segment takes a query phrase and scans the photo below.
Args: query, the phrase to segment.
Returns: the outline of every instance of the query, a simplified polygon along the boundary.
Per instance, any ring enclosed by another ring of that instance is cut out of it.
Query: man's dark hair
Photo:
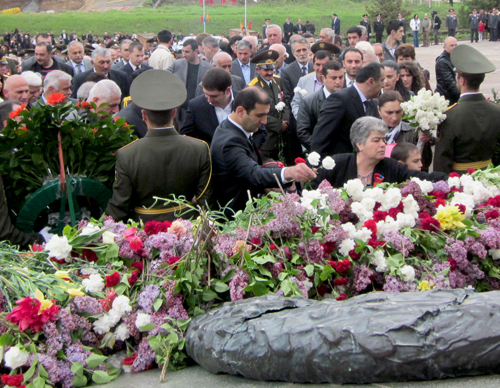
[[[362,83],[367,82],[369,78],[373,78],[376,82],[380,79],[381,75],[381,71],[384,67],[380,64],[371,62],[364,65],[359,69],[356,75],[356,83]]]
[[[47,33],[40,33],[36,35],[36,40],[38,43],[38,38],[40,37],[46,39],[50,39],[48,38],[52,39],[50,35]]]
[[[157,39],[162,43],[169,43],[172,39],[173,35],[172,35],[171,31],[167,30],[160,30],[157,35]]]
[[[336,45],[340,44],[338,43],[342,44],[342,40],[341,36],[337,35],[334,36],[334,42],[332,42]]]
[[[243,39],[243,37],[239,35],[238,35],[231,37],[229,41],[229,45],[231,46],[237,41],[239,41]]]
[[[10,116],[10,114],[13,110],[13,104],[15,104],[19,105],[21,104],[14,102],[6,101],[1,103],[0,104],[0,129],[1,131],[4,127],[4,121],[8,120]]]
[[[410,153],[411,152],[415,150],[419,150],[417,146],[412,143],[406,142],[400,142],[396,144],[396,145],[393,149],[391,154],[391,158],[401,162],[406,163]]]
[[[356,48],[351,47],[346,49],[345,48],[343,55],[344,53],[344,60],[346,55],[346,54],[350,52],[354,52],[360,54],[361,56],[362,61],[363,59],[363,52],[360,50]]]
[[[312,38],[310,37],[314,38],[314,35],[310,33],[303,33],[302,36],[304,38]]]
[[[96,83],[102,80],[107,79],[106,75],[104,73],[96,72],[90,72],[85,81],[86,82],[96,82]]]
[[[314,61],[318,60],[322,60],[326,58],[329,58],[329,60],[332,60],[333,57],[331,53],[325,50],[318,50],[314,55]]]
[[[358,37],[361,38],[362,34],[362,29],[356,26],[352,26],[347,30],[346,35],[350,33],[354,33],[358,34]]]
[[[330,60],[326,62],[323,66],[323,68],[322,72],[323,76],[327,77],[328,73],[328,70],[331,70],[338,71],[343,69],[342,65],[335,59],[336,60]]]
[[[214,48],[219,48],[219,43],[217,39],[211,36],[204,38],[202,42],[205,46],[208,46]]]
[[[457,72],[459,78],[463,78],[468,88],[474,90],[479,90],[480,86],[484,80],[485,79],[485,75],[484,73],[480,74],[472,74]]]
[[[269,105],[271,102],[270,97],[263,90],[256,87],[247,87],[239,92],[234,99],[232,110],[233,112],[236,111],[237,107],[242,106],[246,110],[248,115],[253,109],[255,109],[256,103],[260,104]]]
[[[404,25],[402,21],[396,20],[391,20],[388,25],[386,30],[388,35],[390,35],[393,30],[396,31],[400,30],[398,29],[405,26]]]
[[[231,86],[232,81],[231,76],[228,72],[220,68],[214,68],[207,71],[203,77],[202,81],[202,85],[204,89],[211,90],[216,90],[222,92],[226,92],[227,88]]]
[[[36,46],[41,47],[46,47],[47,53],[51,53],[53,49],[52,45],[46,42],[39,42],[41,43],[37,43]]]
[[[142,43],[138,42],[134,42],[130,44],[129,48],[129,52],[132,53],[134,49],[138,49],[140,51],[144,49],[144,47]]]
[[[164,127],[170,124],[172,120],[173,116],[174,109],[158,111],[144,109],[144,111],[150,123],[153,127],[160,128]]]
[[[184,42],[183,47],[191,46],[189,47],[191,47],[193,51],[198,49],[198,44],[196,40],[194,39],[189,39]]]

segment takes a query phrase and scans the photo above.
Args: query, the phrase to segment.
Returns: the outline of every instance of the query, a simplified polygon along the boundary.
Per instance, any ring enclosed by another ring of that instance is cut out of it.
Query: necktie
[[[304,67],[302,67],[302,75],[307,75],[307,69],[304,65]]]
[[[364,103],[366,116],[369,116],[376,117],[375,111],[372,105],[370,100],[368,100],[364,101]]]
[[[82,72],[81,69],[80,64],[77,65],[77,69],[76,73],[79,74]]]
[[[253,139],[253,136],[250,136],[248,139],[250,143],[252,151],[253,151],[255,157],[257,162],[260,164],[261,164],[261,160],[259,151],[257,148]]]

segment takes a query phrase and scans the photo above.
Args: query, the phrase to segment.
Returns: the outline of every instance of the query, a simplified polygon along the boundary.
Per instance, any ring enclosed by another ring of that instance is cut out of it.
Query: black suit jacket
[[[299,107],[297,118],[297,135],[302,145],[308,150],[311,148],[311,138],[313,130],[317,122],[322,104],[326,98],[322,87],[321,89],[314,93],[305,97]]]
[[[133,126],[133,134],[139,137],[139,138],[143,138],[146,134],[148,129],[146,123],[142,119],[141,108],[136,105],[131,101],[127,106],[119,111],[116,115],[116,117],[120,117],[125,118],[127,123]]]
[[[215,111],[215,108],[210,104],[208,102],[204,94],[193,99],[188,102],[188,110],[187,110],[179,131],[183,135],[190,136],[205,141],[210,145],[215,131],[219,124]]]
[[[296,60],[289,65],[284,68],[281,73],[281,77],[283,85],[286,101],[290,104],[294,94],[294,90],[299,80],[303,76],[300,65]],[[307,65],[308,69],[308,74],[314,70],[313,66],[309,61]]]
[[[122,98],[129,96],[130,80],[126,73],[118,70],[110,70],[108,75],[108,79],[113,80],[120,88],[122,92]],[[80,86],[85,83],[87,78],[94,70],[93,69],[88,71],[75,75],[72,82],[72,88],[73,92],[72,97],[77,99],[77,92]]]
[[[364,106],[356,88],[350,87],[338,91],[332,94],[323,102],[318,121],[314,129],[311,140],[311,151],[316,151],[322,156],[330,156],[341,153],[353,152],[353,148],[350,139],[350,129],[355,120],[366,115]],[[370,103],[374,112],[377,112],[377,108],[373,99]]]
[[[226,119],[218,126],[213,137],[211,147],[213,166],[213,184],[214,190],[213,197],[221,207],[229,203],[229,207],[235,211],[244,209],[248,198],[247,189],[253,197],[263,194],[265,189],[278,187],[275,175],[280,179],[281,173],[281,168],[262,168],[261,159],[256,146],[253,146],[243,131]],[[226,210],[226,215],[230,216],[231,212]]]
[[[132,78],[132,74],[136,71],[146,69],[144,70],[149,70],[153,69],[152,67],[144,63],[134,71],[131,66],[130,63],[127,63],[127,64],[120,68],[120,70],[128,75],[131,80]]]

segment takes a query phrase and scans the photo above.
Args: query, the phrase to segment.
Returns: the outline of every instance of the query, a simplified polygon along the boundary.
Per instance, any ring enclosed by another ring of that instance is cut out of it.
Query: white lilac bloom
[[[362,227],[361,229],[355,232],[354,237],[355,238],[362,241],[366,243],[367,242],[369,241],[372,235],[372,231],[369,229],[365,227]]]
[[[66,236],[62,236],[54,235],[50,240],[45,246],[45,250],[47,250],[50,257],[54,257],[59,260],[66,259],[66,260],[70,259],[70,254],[73,247],[70,245]]]
[[[349,233],[349,237],[353,239],[357,231],[356,227],[351,222],[347,222],[349,223],[341,224],[341,228],[347,232]]]
[[[416,224],[416,219],[419,216],[415,217],[410,214],[398,213],[397,216],[396,220],[398,224],[400,229],[407,227],[413,228]]]
[[[316,207],[312,204],[319,199],[318,203],[317,208],[322,209],[328,207],[328,194],[322,194],[320,190],[303,190],[302,196],[300,200],[301,205],[305,207],[306,209],[316,211]]]
[[[151,315],[144,313],[138,313],[137,316],[135,323],[136,327],[139,329],[151,323]]]
[[[402,276],[402,280],[406,282],[411,282],[414,280],[415,276],[415,271],[413,267],[408,265],[404,265],[400,270],[400,272]]]
[[[339,253],[343,256],[347,256],[351,250],[355,248],[355,242],[353,239],[347,238],[349,239],[344,239],[339,246]]]
[[[125,341],[126,340],[130,337],[130,334],[126,324],[122,323],[116,328],[115,332],[115,336],[117,340]]]
[[[376,201],[377,202],[382,203],[384,196],[385,195],[384,190],[379,187],[375,187],[368,190],[365,190],[363,194],[365,198],[366,197],[369,197]]]
[[[370,257],[371,263],[376,266],[376,271],[379,272],[384,272],[389,268],[387,264],[386,259],[382,250],[377,250],[371,254]]]

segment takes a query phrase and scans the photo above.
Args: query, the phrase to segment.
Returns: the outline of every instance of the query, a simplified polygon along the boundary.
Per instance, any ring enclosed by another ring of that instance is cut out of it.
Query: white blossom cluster
[[[82,283],[87,293],[91,292],[92,293],[100,292],[104,289],[105,285],[105,284],[101,276],[97,273],[92,273],[88,278],[83,280]]]
[[[306,97],[308,95],[308,91],[305,89],[303,89],[297,86],[296,88],[295,86],[294,93],[297,94],[297,93],[300,94],[303,98]]]
[[[21,349],[17,346],[12,346],[5,354],[4,358],[5,364],[8,368],[15,369],[21,367],[27,364],[29,359],[30,353],[26,351]]]
[[[417,95],[412,97],[410,101],[402,103],[401,106],[410,123],[414,124],[424,131],[435,131],[438,125],[446,119],[446,116],[443,112],[448,108],[449,102],[442,96],[438,93],[433,93],[423,88],[419,91]]]
[[[50,257],[53,257],[59,260],[65,259],[68,262],[72,261],[70,254],[72,250],[72,246],[70,245],[66,236],[62,236],[54,235],[50,240],[45,246],[45,250],[47,250]]]
[[[96,320],[93,324],[94,330],[99,334],[105,334],[109,332],[111,328],[115,326],[121,319],[125,313],[130,312],[132,309],[129,298],[123,295],[119,295],[113,302],[112,307],[108,313],[103,315]],[[123,331],[122,327],[120,335],[127,335]]]

